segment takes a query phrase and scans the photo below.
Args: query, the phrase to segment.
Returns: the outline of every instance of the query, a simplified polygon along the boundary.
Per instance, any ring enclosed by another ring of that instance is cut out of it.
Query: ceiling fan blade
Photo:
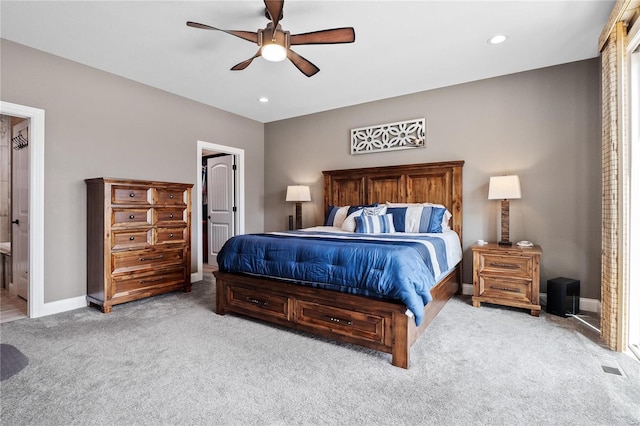
[[[254,59],[260,56],[261,56],[261,50],[259,49],[256,54],[252,57],[244,61],[237,64],[230,69],[232,70],[237,71],[239,70],[243,70],[249,66],[253,60]]]
[[[343,28],[339,28],[323,30],[300,34],[292,35],[290,37],[290,45],[316,44],[328,44],[351,43],[355,41],[355,32],[353,27],[345,27]]]
[[[287,49],[287,55],[288,59],[304,74],[309,78],[314,75],[321,70],[312,63],[290,49]]]
[[[265,6],[270,17],[273,23],[274,28],[277,28],[278,23],[282,19],[283,15],[283,6],[284,0],[264,0]]]
[[[258,43],[258,34],[255,32],[243,31],[229,30],[225,30],[217,28],[204,24],[188,21],[185,25],[195,28],[220,31],[240,38],[251,42]]]

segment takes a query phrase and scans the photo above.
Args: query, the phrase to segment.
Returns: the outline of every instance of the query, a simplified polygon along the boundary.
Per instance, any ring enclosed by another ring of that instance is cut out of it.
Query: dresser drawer
[[[323,305],[302,300],[295,300],[296,323],[322,330],[330,330],[334,333],[342,334],[346,336],[360,338],[370,341],[384,343],[384,319],[381,317]]]
[[[169,188],[157,188],[157,203],[164,205],[186,205],[186,201],[187,197],[186,190],[173,189]]]
[[[183,263],[185,258],[184,251],[181,247],[180,249],[154,250],[143,250],[123,252],[118,252],[112,253],[112,273],[114,274],[153,269],[164,266],[168,266],[172,264],[179,264]]]
[[[112,289],[113,293],[110,297],[121,297],[130,294],[148,291],[151,289],[156,290],[160,288],[178,285],[185,283],[185,269],[181,267],[157,272],[156,271],[149,273],[118,276],[113,278]]]
[[[144,209],[140,208],[112,208],[112,217],[111,222],[113,227],[137,226],[142,225],[152,225],[153,221],[152,216],[152,210],[149,208]]]
[[[160,245],[163,244],[182,244],[186,243],[187,235],[187,227],[171,227],[169,228],[157,228],[156,244]]]
[[[156,223],[158,226],[162,226],[180,224],[187,224],[186,209],[184,208],[171,207],[167,208],[156,208]]]
[[[479,282],[479,296],[490,298],[505,299],[516,301],[531,302],[532,296],[531,289],[532,285],[530,280],[505,278],[490,276],[481,274],[478,278]]]
[[[124,250],[143,249],[153,245],[152,237],[153,233],[152,229],[148,229],[144,230],[131,230],[113,231],[111,240],[112,246],[112,250]]]
[[[496,254],[480,253],[479,266],[479,273],[491,273],[507,275],[511,277],[516,277],[531,278],[533,266],[533,261],[531,257],[523,256],[513,256]]]
[[[113,204],[148,205],[152,203],[151,188],[149,187],[117,185],[113,185],[111,188],[111,200]]]
[[[289,300],[287,297],[270,294],[266,295],[259,292],[259,291],[237,286],[229,285],[227,295],[227,303],[242,310],[246,314],[251,315],[251,312],[255,312],[287,320],[289,319]]]

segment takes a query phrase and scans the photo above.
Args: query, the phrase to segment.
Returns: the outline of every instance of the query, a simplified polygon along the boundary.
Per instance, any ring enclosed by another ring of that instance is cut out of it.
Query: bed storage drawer
[[[289,309],[289,298],[279,295],[262,293],[256,290],[239,286],[231,285],[227,288],[226,298],[226,302],[240,311],[248,315],[259,312],[260,316],[266,315],[279,318],[286,320],[290,320]]]
[[[295,304],[296,322],[300,324],[318,329],[330,331],[335,333],[376,342],[384,343],[384,317],[366,314],[360,312],[332,307],[312,302],[301,300],[296,300]]]

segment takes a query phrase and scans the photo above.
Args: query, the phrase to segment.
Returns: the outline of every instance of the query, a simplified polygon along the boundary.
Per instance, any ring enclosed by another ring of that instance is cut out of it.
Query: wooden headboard
[[[383,203],[387,202],[412,203],[430,202],[444,205],[452,214],[451,227],[459,236],[462,242],[462,168],[465,161],[445,162],[416,164],[323,171],[324,183],[325,213],[328,206],[338,206],[370,204],[374,202]]]

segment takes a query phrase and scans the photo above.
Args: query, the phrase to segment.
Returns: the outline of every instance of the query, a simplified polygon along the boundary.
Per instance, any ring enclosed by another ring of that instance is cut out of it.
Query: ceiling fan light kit
[[[287,58],[287,54],[286,50],[283,46],[273,43],[264,44],[261,49],[261,56],[266,60],[272,62],[280,62]]]
[[[279,62],[287,58],[304,74],[309,78],[319,72],[319,68],[289,48],[292,45],[325,44],[334,44],[351,43],[355,41],[355,30],[351,27],[329,29],[294,35],[290,35],[289,31],[283,31],[278,22],[283,18],[283,10],[284,0],[264,0],[266,15],[270,21],[264,29],[260,29],[256,32],[228,30],[224,30],[204,24],[188,21],[186,25],[195,28],[220,31],[257,44],[259,49],[254,56],[233,66],[231,70],[238,71],[247,68],[255,58],[262,56],[266,61]]]

